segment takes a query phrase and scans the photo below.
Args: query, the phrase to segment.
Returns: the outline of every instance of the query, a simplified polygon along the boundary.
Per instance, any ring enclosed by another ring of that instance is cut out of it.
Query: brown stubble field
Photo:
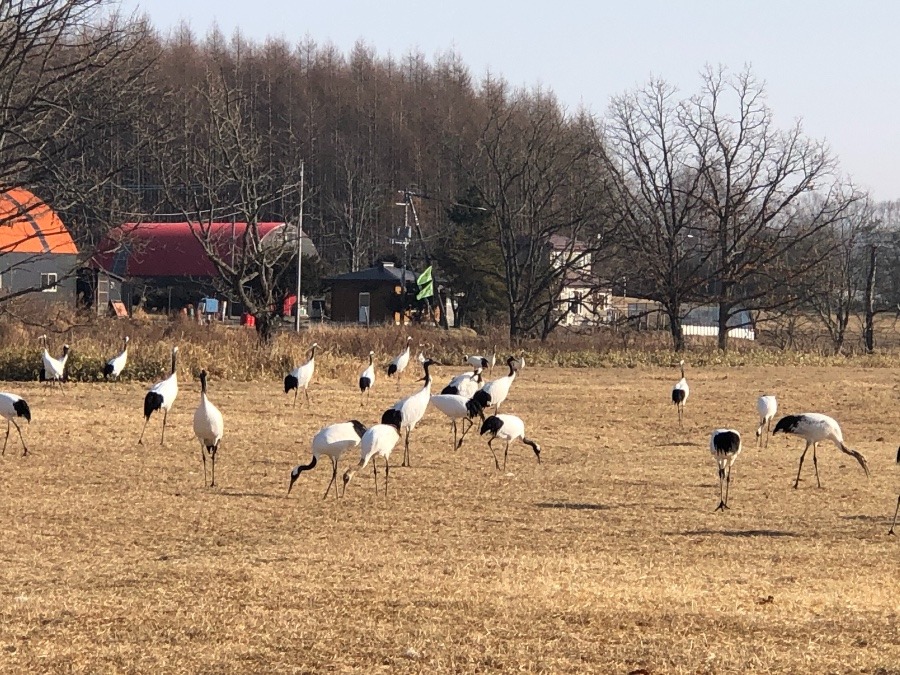
[[[829,368],[687,370],[692,389],[683,433],[668,398],[678,369],[525,369],[504,410],[521,416],[544,450],[540,467],[527,446],[513,446],[506,474],[496,472],[484,440],[470,436],[460,452],[449,451],[449,425],[431,408],[411,445],[413,467],[392,469],[389,499],[375,497],[370,469],[359,473],[341,501],[321,499],[331,471],[327,458],[285,497],[290,467],[308,458],[311,434],[326,423],[359,417],[366,425],[415,384],[378,381],[371,403],[361,412],[353,381],[318,380],[311,389],[314,407],[293,409],[277,383],[210,382],[210,396],[224,412],[227,426],[214,489],[204,488],[199,448],[190,431],[197,386],[183,378],[164,447],[157,445],[161,419],[152,420],[147,445],[137,446],[144,386],[76,383],[64,395],[35,385],[3,384],[29,399],[35,420],[23,430],[33,453],[23,459],[15,430],[0,465],[0,672],[139,673],[702,672],[900,673],[900,539],[886,535],[900,485],[900,469],[892,462],[900,437],[896,376],[889,369]],[[762,451],[754,447],[755,399],[764,390],[779,395],[780,412],[822,411],[840,419],[849,443],[868,456],[872,475],[868,480],[853,459],[823,445],[819,464],[824,489],[816,489],[810,461],[799,490],[791,489],[803,440],[778,436]],[[707,450],[710,429],[733,425],[744,434],[745,447],[735,466],[730,512],[714,513],[718,492],[715,465]],[[437,369],[439,386],[462,367]]]

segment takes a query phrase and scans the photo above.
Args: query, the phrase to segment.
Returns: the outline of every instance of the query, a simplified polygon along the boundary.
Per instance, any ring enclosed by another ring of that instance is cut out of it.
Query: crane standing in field
[[[401,466],[410,467],[409,442],[410,433],[422,419],[428,406],[431,396],[431,384],[432,380],[429,370],[434,361],[427,358],[423,364],[425,374],[423,387],[417,392],[397,402],[392,408],[401,412],[401,429],[405,429],[405,439],[403,460]]]
[[[684,367],[684,359],[679,362],[681,373],[681,378],[673,387],[671,395],[672,402],[676,406],[680,428],[683,428],[683,419],[684,407],[690,393],[690,389],[685,376]]]
[[[1,454],[5,454],[12,425],[16,428],[23,446],[23,456],[28,455],[28,449],[26,444],[22,435],[21,429],[16,421],[17,418],[23,418],[30,423],[31,419],[31,411],[26,401],[21,397],[15,394],[3,392],[0,395],[0,415],[8,421],[7,430],[3,447]]]
[[[160,445],[163,445],[168,412],[174,403],[178,393],[177,370],[177,362],[178,346],[172,348],[171,359],[171,373],[169,377],[155,384],[147,393],[144,400],[144,410],[145,422],[138,443],[142,445],[142,439],[148,423],[153,412],[162,409],[164,414]]]
[[[212,461],[212,477],[209,487],[215,487],[215,471],[216,455],[224,433],[224,421],[221,412],[207,397],[207,374],[206,370],[201,370],[199,377],[201,385],[201,393],[200,402],[194,414],[193,423],[194,431],[201,445],[201,456],[203,460],[204,474],[204,485],[206,485],[207,473],[207,452]]]
[[[303,471],[307,471],[316,467],[319,457],[323,455],[328,456],[332,464],[332,477],[324,494],[323,499],[327,498],[333,484],[334,485],[335,499],[339,498],[336,480],[337,468],[340,457],[348,450],[359,445],[362,437],[367,431],[366,427],[356,419],[351,421],[329,425],[317,432],[312,441],[312,459],[308,464],[296,466],[291,472],[288,495],[294,483]]]
[[[300,389],[304,391],[307,404],[311,403],[308,391],[308,387],[312,380],[315,368],[315,354],[318,347],[317,343],[313,343],[310,347],[308,361],[290,372],[284,379],[284,390],[285,394],[289,393],[293,388],[295,395],[292,405],[296,406],[297,399]]]
[[[48,339],[46,335],[42,335],[39,339],[43,341],[44,347],[42,354],[42,367],[40,373],[39,380],[50,382],[51,386],[55,382],[62,388],[62,383],[67,380],[65,371],[70,350],[68,343],[63,346],[63,355],[59,360],[51,356],[47,348]]]
[[[374,356],[374,351],[369,351],[369,365],[361,372],[359,379],[359,386],[361,394],[360,407],[363,407],[363,397],[370,397],[370,390],[374,385],[375,379]]]
[[[397,379],[398,385],[403,371],[407,368],[410,359],[411,345],[413,338],[408,335],[406,342],[406,347],[402,352],[393,358],[387,368],[387,376],[390,377],[397,375]]]
[[[380,424],[374,425],[364,432],[360,442],[360,453],[361,457],[357,466],[347,470],[343,476],[344,494],[348,484],[357,471],[364,468],[371,460],[373,467],[376,496],[378,495],[376,457],[382,457],[385,464],[385,481],[384,493],[387,498],[389,474],[389,457],[400,438],[400,433],[402,418],[400,411],[395,409],[391,409],[384,412]]]
[[[509,370],[507,375],[488,382],[484,384],[481,390],[485,392],[489,397],[489,406],[493,406],[495,414],[499,411],[499,407],[507,398],[511,387],[516,377],[517,371],[515,358],[511,356],[506,360]]]
[[[540,445],[525,436],[525,426],[521,418],[513,415],[503,414],[488,417],[481,426],[480,435],[490,434],[488,445],[495,461],[496,470],[501,470],[497,457],[492,448],[492,442],[497,439],[505,441],[503,470],[505,470],[510,442],[519,439],[526,445],[531,447],[540,465],[541,461],[540,455],[541,451]]]
[[[766,431],[765,447],[767,447],[769,438],[769,433],[772,421],[777,412],[777,401],[775,395],[764,395],[759,397],[757,404],[757,408],[760,419],[760,423],[756,431],[757,445],[759,447],[764,426]]]
[[[127,335],[124,339],[123,351],[120,354],[106,362],[103,372],[104,381],[111,377],[118,379],[127,364],[128,352],[128,344],[130,339]]]
[[[718,474],[720,486],[720,501],[715,511],[729,509],[728,502],[728,496],[731,479],[731,468],[741,450],[741,437],[738,431],[731,429],[717,429],[712,432],[710,439],[710,451],[718,466]]]
[[[441,395],[460,395],[467,399],[472,398],[476,391],[480,389],[483,383],[481,368],[477,368],[470,372],[463,373],[452,378],[449,384],[440,391]]]
[[[481,418],[482,422],[484,421],[483,409],[488,397],[483,391],[475,391],[473,397],[467,398],[461,395],[443,394],[431,396],[430,403],[450,419],[453,436],[453,447],[455,451],[462,446],[465,436],[474,424],[473,420],[476,416]],[[458,430],[457,423],[460,419],[464,427],[460,438],[458,436]],[[464,426],[467,421],[469,426]]]
[[[837,421],[826,415],[818,413],[805,413],[798,415],[789,415],[780,419],[772,432],[773,436],[779,432],[797,435],[803,438],[807,442],[801,456],[794,488],[798,487],[803,462],[807,451],[812,445],[813,451],[813,460],[817,484],[821,488],[818,472],[816,451],[818,443],[824,441],[830,441],[841,451],[855,458],[868,476],[869,472],[867,461],[863,455],[845,445],[841,429]]]

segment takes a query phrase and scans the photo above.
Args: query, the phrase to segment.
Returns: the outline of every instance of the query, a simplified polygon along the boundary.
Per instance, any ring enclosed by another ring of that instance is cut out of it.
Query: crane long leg
[[[217,445],[212,448],[211,454],[212,465],[211,472],[211,480],[210,487],[215,487],[215,472],[216,456],[218,447]]]
[[[453,433],[453,448],[458,450],[457,435],[457,429],[456,420],[452,418],[451,422],[451,426]]]
[[[22,456],[26,456],[28,453],[28,449],[23,436],[21,432],[21,429],[17,423],[13,420],[11,420],[16,429],[18,433],[23,446],[23,452]]]
[[[895,508],[895,512],[891,527],[888,534],[890,535],[894,535],[894,528],[896,524],[898,513],[900,510],[900,496],[898,496],[897,507]]]
[[[389,466],[389,461],[387,457],[385,457],[385,497],[387,500],[388,490]],[[373,458],[373,463],[375,461]]]
[[[771,432],[771,423],[772,419],[771,417],[767,420],[766,427],[766,434],[765,445],[766,449],[768,447],[768,443]]]
[[[807,441],[803,452],[800,459],[797,476],[795,481],[794,488],[797,489],[799,484],[800,476],[800,471],[801,471],[806,452],[807,452],[811,444]]]
[[[817,487],[821,488],[821,484],[819,480],[819,476],[817,466],[817,457],[816,453],[817,449],[817,443],[813,443],[813,460],[815,471],[816,478],[817,482]]]
[[[509,449],[509,441],[507,441],[505,447],[504,454],[503,471],[505,471],[507,462],[508,451]]]
[[[496,470],[500,471],[500,466],[496,454],[493,450],[492,446],[493,438],[489,439],[488,444],[490,450],[495,461],[495,466]]]
[[[164,416],[162,429],[162,433],[160,445],[164,445],[164,441],[165,433],[167,418],[167,410],[164,409]]]
[[[402,466],[406,467],[410,467],[409,454],[409,444],[410,428],[407,426],[405,438],[404,456]]]
[[[676,404],[677,411],[679,423],[679,427],[683,430],[683,412],[682,408],[680,404]]]
[[[139,438],[138,444],[142,446],[142,439],[145,431],[149,422],[150,417],[146,417],[144,426],[143,426],[141,434]]]
[[[376,498],[378,493],[377,488],[377,467],[375,463],[375,462],[374,458],[372,462],[373,466],[373,471],[375,483]]]
[[[335,486],[335,491],[336,499],[338,495],[337,492],[336,478],[337,468],[337,464],[333,456],[329,456],[331,460],[333,469],[332,476],[330,481],[323,496],[323,500],[327,498],[333,483]]]
[[[304,388],[305,396],[307,404],[311,406],[311,402],[310,397],[308,391],[308,387],[306,388]]]
[[[723,510],[725,501],[724,496],[723,484],[724,480],[724,469],[720,461],[717,460],[719,464],[718,473],[719,482],[720,488],[720,501],[715,511]]]
[[[475,423],[470,420],[465,419],[463,423],[464,425],[467,420],[469,425],[464,429],[457,445],[456,444],[456,449],[458,449],[462,446],[465,436]]]
[[[298,394],[299,392],[299,387],[295,389],[295,395],[293,401],[293,406],[296,407]]]
[[[726,471],[726,475],[725,494],[724,505],[725,509],[729,509],[728,502],[729,491],[731,479],[732,465],[728,464]]]
[[[11,428],[11,420],[8,420],[7,430],[4,444],[2,452],[0,452],[0,455],[5,455],[5,451],[7,446],[8,440],[10,434]]]
[[[204,488],[207,484],[207,472],[206,447],[204,442],[200,440],[201,446],[201,457],[203,461],[204,475]]]

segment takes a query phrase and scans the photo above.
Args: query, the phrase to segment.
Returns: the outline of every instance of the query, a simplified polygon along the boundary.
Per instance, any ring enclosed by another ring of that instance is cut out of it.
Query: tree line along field
[[[321,499],[331,473],[327,460],[300,478],[286,498],[290,468],[308,459],[312,434],[326,423],[356,418],[370,425],[398,398],[416,389],[408,372],[400,386],[381,377],[362,411],[353,380],[317,379],[311,389],[313,409],[291,407],[277,380],[247,383],[210,380],[210,397],[225,414],[226,430],[217,468],[217,488],[204,488],[201,458],[190,426],[200,387],[183,377],[163,448],[158,445],[161,419],[152,419],[144,446],[139,446],[143,384],[73,384],[63,393],[33,384],[5,384],[28,399],[35,419],[22,429],[32,453],[24,458],[14,430],[0,465],[0,671],[5,672],[329,673],[510,672],[559,673],[900,672],[900,541],[887,535],[899,488],[897,386],[893,370],[853,368],[687,368],[692,391],[682,432],[668,396],[678,369],[571,369],[527,367],[516,380],[504,411],[520,415],[543,450],[540,466],[527,446],[513,445],[506,473],[497,472],[484,440],[471,433],[457,453],[451,450],[449,424],[432,408],[412,438],[412,468],[399,468],[402,446],[395,452],[388,499],[374,494],[371,469],[357,473],[342,500]],[[818,454],[823,489],[817,489],[809,460],[798,490],[791,489],[803,440],[779,435],[760,451],[754,446],[755,400],[760,393],[776,393],[781,413],[824,411],[841,421],[848,444],[867,455],[872,473],[868,480],[853,459],[824,444]],[[717,470],[707,448],[710,430],[734,425],[745,437],[726,513],[713,513],[718,500]],[[434,374],[439,385],[462,367],[439,367]]]

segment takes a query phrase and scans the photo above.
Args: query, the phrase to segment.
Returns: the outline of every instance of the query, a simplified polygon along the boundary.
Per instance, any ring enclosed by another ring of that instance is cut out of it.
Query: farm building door
[[[358,319],[359,323],[369,325],[371,319],[370,315],[371,295],[367,292],[359,293],[359,302]]]
[[[107,310],[110,297],[110,278],[104,274],[97,274],[96,301],[96,313],[101,316],[105,314]]]

